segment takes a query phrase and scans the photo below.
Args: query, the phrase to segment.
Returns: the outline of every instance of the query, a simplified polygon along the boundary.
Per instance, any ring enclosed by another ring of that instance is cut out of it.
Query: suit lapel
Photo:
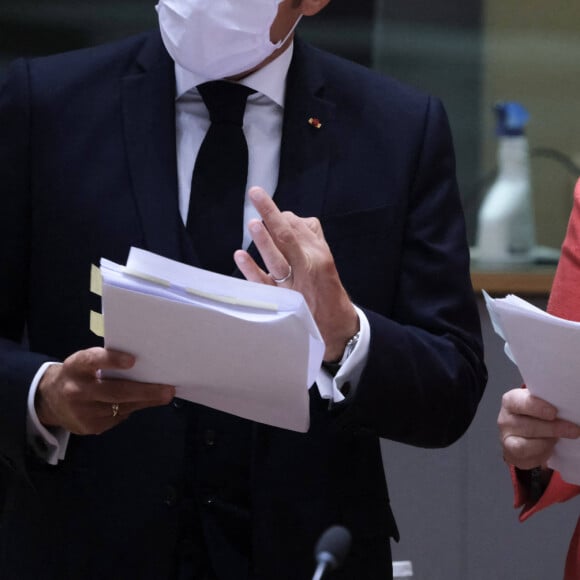
[[[275,194],[275,199],[280,209],[293,211],[304,217],[319,216],[321,211],[325,193],[327,176],[333,141],[335,105],[324,98],[324,80],[314,62],[315,56],[309,47],[296,40],[292,64],[288,73],[278,188]],[[318,129],[309,119],[319,120],[321,125]]]
[[[125,77],[122,81],[124,126],[129,164],[135,199],[143,229],[146,249],[174,259],[183,259],[183,230],[178,207],[177,171],[175,128],[175,83],[173,62],[165,51],[158,34],[151,34],[138,57],[138,71]]]
[[[302,217],[320,217],[326,193],[328,171],[336,136],[334,103],[325,98],[325,85],[324,76],[316,65],[316,55],[311,48],[296,39],[293,58],[288,74],[282,138],[279,178],[274,200],[282,211],[291,211]],[[261,264],[256,248],[252,245],[248,251]],[[320,122],[320,128],[316,127],[315,119]]]

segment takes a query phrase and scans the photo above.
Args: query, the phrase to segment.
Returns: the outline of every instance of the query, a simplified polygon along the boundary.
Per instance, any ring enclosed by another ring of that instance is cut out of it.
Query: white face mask
[[[297,24],[298,20],[285,38],[276,43],[270,42],[270,28],[277,14],[278,6],[283,0],[160,0],[156,8],[158,14],[161,34],[166,48],[173,60],[186,69],[211,80],[234,76],[253,68],[266,59],[289,38]]]

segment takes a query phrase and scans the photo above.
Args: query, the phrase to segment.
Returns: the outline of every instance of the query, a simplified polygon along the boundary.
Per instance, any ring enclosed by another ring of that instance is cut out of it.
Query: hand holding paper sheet
[[[245,418],[288,429],[304,432],[309,428],[309,389],[318,374],[324,352],[324,343],[302,295],[295,291],[258,284],[217,274],[182,264],[145,251],[132,248],[125,268],[102,258],[101,262],[105,347],[135,354],[137,361],[133,369],[113,374],[138,381],[164,383],[176,386],[179,397]]]
[[[504,339],[506,353],[517,366],[527,387],[531,393],[547,401],[556,407],[560,418],[580,424],[580,323],[566,320],[553,316],[512,294],[502,299],[493,299],[484,292],[487,307],[496,333]],[[558,470],[566,481],[580,484],[580,440],[559,439],[548,465],[552,468]]]

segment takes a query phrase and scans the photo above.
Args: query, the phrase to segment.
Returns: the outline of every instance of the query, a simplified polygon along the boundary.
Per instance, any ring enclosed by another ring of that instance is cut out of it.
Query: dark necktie
[[[191,237],[203,268],[216,272],[228,274],[234,270],[233,252],[241,246],[243,234],[243,215],[248,166],[248,149],[242,126],[247,97],[254,91],[244,86],[224,81],[211,81],[197,87],[209,112],[211,124],[199,151],[193,172],[188,216],[186,226]]]

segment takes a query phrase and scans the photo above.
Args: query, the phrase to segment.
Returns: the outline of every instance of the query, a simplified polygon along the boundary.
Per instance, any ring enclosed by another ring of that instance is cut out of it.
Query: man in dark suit
[[[426,447],[446,446],[463,434],[475,413],[486,379],[478,320],[469,278],[468,257],[450,133],[443,108],[437,100],[292,38],[298,18],[318,13],[330,0],[258,0],[242,4],[272,41],[267,53],[232,49],[239,70],[189,60],[195,51],[181,44],[195,37],[197,19],[171,20],[203,2],[170,0],[159,4],[162,37],[156,31],[107,46],[13,64],[0,91],[0,405],[0,463],[6,490],[0,522],[0,577],[8,579],[294,579],[310,577],[313,567],[312,548],[317,538],[330,524],[344,524],[353,533],[352,553],[336,578],[382,579],[391,577],[389,538],[399,536],[389,503],[378,437]],[[135,361],[130,355],[106,351],[89,329],[89,312],[100,307],[89,287],[90,267],[104,257],[123,264],[132,245],[206,268],[217,241],[210,236],[192,241],[189,210],[201,194],[191,184],[194,165],[210,123],[202,83],[223,77],[250,87],[243,123],[248,149],[247,186],[260,185],[244,194],[244,237],[230,263],[231,274],[302,291],[326,341],[325,364],[317,382],[329,384],[338,394],[333,405],[311,388],[311,428],[306,435],[253,423],[173,398],[173,387],[101,379],[100,369],[129,367]],[[203,35],[207,55],[237,44],[222,43],[221,18],[215,33]],[[206,11],[229,10],[230,4],[216,0]],[[249,19],[231,2],[235,22]]]

